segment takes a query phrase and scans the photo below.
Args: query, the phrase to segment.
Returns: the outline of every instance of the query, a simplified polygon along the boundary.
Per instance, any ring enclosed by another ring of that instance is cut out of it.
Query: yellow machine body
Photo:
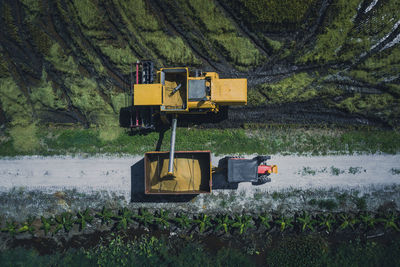
[[[247,105],[247,79],[221,79],[217,73],[213,72],[204,73],[199,77],[190,77],[188,68],[162,68],[157,73],[157,79],[155,84],[134,84],[134,106],[158,106],[160,112],[181,114],[182,113],[205,113],[211,111],[217,113],[219,110],[219,106],[228,105]]]
[[[155,105],[157,106],[162,105],[162,88],[161,84],[136,84],[134,88],[135,95],[134,100],[134,105],[140,106],[141,105],[147,105],[145,106],[151,105],[151,106]]]

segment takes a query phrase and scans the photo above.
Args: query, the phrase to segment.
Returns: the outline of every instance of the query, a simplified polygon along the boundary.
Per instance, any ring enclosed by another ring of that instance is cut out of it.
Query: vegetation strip
[[[395,154],[400,151],[400,133],[396,131],[389,131],[365,128],[353,129],[345,129],[325,127],[315,128],[296,126],[248,126],[244,129],[217,129],[179,128],[176,150],[210,150],[217,154],[229,154],[233,153],[246,154],[300,154],[326,155],[333,154],[374,153],[380,152],[384,153]],[[49,127],[45,128],[37,128],[36,131],[30,132],[28,138],[25,132],[9,132],[0,134],[0,156],[35,155],[57,155],[86,153],[92,155],[101,153],[118,154],[142,154],[147,151],[155,150],[159,141],[164,140],[160,150],[168,150],[169,143],[164,141],[170,139],[170,131],[168,130],[163,137],[160,133],[156,132],[137,134],[132,136],[118,128],[111,128],[107,130],[99,128],[80,129],[72,128]]]
[[[31,249],[17,248],[0,252],[0,261],[4,267],[20,265],[25,266],[75,266],[78,262],[80,266],[226,266],[371,266],[398,266],[400,259],[400,241],[398,236],[393,236],[390,241],[382,240],[364,240],[360,239],[335,241],[323,236],[315,235],[304,235],[285,237],[272,241],[266,236],[261,245],[255,245],[248,242],[241,248],[233,246],[225,242],[221,242],[218,247],[207,245],[206,239],[198,240],[192,237],[169,238],[146,235],[131,238],[127,235],[113,235],[109,240],[101,240],[100,244],[92,248],[69,249],[61,253],[39,255],[38,251]]]
[[[222,214],[201,214],[193,217],[183,213],[173,215],[163,209],[153,213],[145,209],[134,212],[127,208],[121,208],[116,212],[103,206],[101,211],[86,209],[75,214],[67,212],[48,218],[43,217],[39,219],[31,217],[21,224],[9,220],[1,230],[11,236],[13,240],[28,240],[15,235],[31,236],[33,238],[43,237],[42,241],[37,239],[35,247],[44,240],[51,243],[49,236],[64,238],[74,227],[83,233],[89,224],[107,226],[112,230],[107,235],[97,232],[101,239],[86,247],[64,250],[61,254],[52,248],[53,254],[40,256],[36,250],[19,248],[0,251],[0,261],[3,266],[10,266],[32,264],[42,266],[69,266],[78,262],[83,266],[172,266],[188,266],[187,260],[191,258],[196,266],[253,266],[257,265],[282,266],[331,266],[355,264],[359,266],[394,266],[400,262],[399,215],[398,211],[347,213],[321,213],[313,214],[301,212],[291,216],[284,214],[238,214],[234,215]],[[378,239],[386,234],[390,235],[389,239]],[[219,245],[211,246],[209,242],[219,242]],[[144,229],[139,235],[138,228]],[[341,235],[347,238],[336,238]]]
[[[170,230],[202,233],[209,232],[216,232],[222,234],[244,234],[251,228],[271,232],[326,232],[330,233],[348,230],[366,233],[371,230],[382,229],[386,231],[393,231],[400,232],[400,215],[398,211],[390,210],[383,212],[370,212],[348,213],[344,212],[330,213],[319,213],[311,214],[305,211],[296,213],[292,216],[274,213],[252,214],[235,214],[231,215],[225,214],[212,215],[203,213],[193,216],[182,213],[172,215],[168,210],[159,210],[154,213],[144,208],[139,209],[137,214],[125,207],[114,212],[110,209],[105,207],[99,212],[87,209],[76,213],[64,212],[55,216],[36,218],[30,216],[23,223],[18,223],[12,220],[5,221],[1,231],[14,236],[21,233],[30,233],[32,237],[40,235],[54,235],[60,232],[67,234],[76,224],[80,232],[84,231],[88,224],[99,225],[104,225],[116,231],[142,227],[155,230]]]

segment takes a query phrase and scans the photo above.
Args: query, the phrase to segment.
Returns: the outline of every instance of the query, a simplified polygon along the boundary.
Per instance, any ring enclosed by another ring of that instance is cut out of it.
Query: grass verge
[[[390,131],[371,129],[359,129],[315,128],[311,129],[303,127],[274,126],[269,128],[229,129],[215,129],[177,128],[176,150],[210,150],[216,154],[297,154],[302,155],[307,154],[320,155],[367,153],[382,153],[395,154],[400,151],[400,133],[396,131]],[[26,146],[29,146],[29,140],[35,140],[35,145],[28,151],[21,151],[18,147],[20,137],[15,132],[3,133],[0,137],[0,156],[35,155],[46,155],[75,154],[84,153],[92,155],[97,154],[142,154],[147,151],[154,151],[161,135],[155,131],[147,134],[138,134],[131,136],[125,131],[120,128],[107,128],[107,130],[94,128],[86,129],[51,127],[37,127],[36,134],[32,131],[32,138],[23,137]],[[169,151],[170,131],[166,131],[160,150]]]

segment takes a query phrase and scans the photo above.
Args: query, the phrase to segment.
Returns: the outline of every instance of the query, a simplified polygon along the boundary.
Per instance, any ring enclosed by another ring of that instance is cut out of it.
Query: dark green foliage
[[[48,266],[69,266],[77,261],[84,266],[90,265],[111,266],[187,266],[189,261],[191,266],[251,266],[256,263],[248,255],[238,250],[227,247],[217,249],[216,253],[209,254],[200,243],[191,236],[181,235],[177,244],[168,239],[145,235],[136,238],[132,241],[127,241],[121,236],[111,233],[112,239],[84,252],[68,250],[62,254],[57,254],[46,256],[39,256],[34,250],[15,250],[25,255],[16,259],[13,250],[0,253],[0,260],[4,266],[27,266],[31,263]],[[317,233],[305,235],[294,234],[278,240],[263,249],[266,253],[266,265],[271,266],[381,266],[396,266],[400,261],[400,244],[397,240],[385,245],[371,241],[339,242],[337,246],[330,243]],[[253,227],[253,220],[267,230],[273,227],[283,232],[293,228],[302,232],[315,230],[331,233],[349,230],[356,233],[359,228],[364,234],[378,227],[387,231],[399,231],[399,217],[397,212],[377,215],[370,213],[352,214],[348,213],[330,214],[318,214],[315,218],[306,212],[294,218],[283,216],[274,218],[266,214],[258,215],[257,219],[245,214],[235,216],[234,222],[228,214],[221,214],[213,219],[207,214],[202,214],[193,221],[201,234],[211,228],[228,233],[231,228],[237,228],[239,234],[245,234],[247,229]],[[187,216],[182,214],[170,219],[168,212],[161,210],[153,214],[144,209],[139,211],[139,215],[133,216],[131,211],[126,208],[121,208],[117,216],[113,216],[109,210],[103,208],[102,212],[96,214],[101,219],[107,218],[117,221],[118,229],[127,229],[132,221],[132,217],[144,223],[147,222],[149,227],[160,226],[168,228],[172,221],[184,230],[191,226],[191,221]],[[34,234],[37,229],[31,228],[34,218],[31,217],[20,226],[10,220],[2,230],[9,233],[13,236],[19,233],[28,232]],[[72,214],[65,212],[55,217],[55,233],[62,229],[68,232],[73,224]],[[94,218],[90,217],[90,212],[87,208],[84,212],[78,212],[76,222],[89,222]],[[46,234],[53,228],[54,220],[41,217],[42,227]]]
[[[32,216],[30,216],[22,225],[17,231],[18,233],[29,232],[33,236],[36,229],[33,225],[33,222],[35,218]]]
[[[0,78],[5,78],[9,76],[8,64],[7,63],[5,59],[4,58],[3,54],[0,51]]]
[[[166,265],[168,261],[168,252],[169,246],[164,239],[159,239],[153,236],[149,237],[150,236],[143,236],[137,240],[133,246],[136,251],[135,252],[138,263],[134,264],[155,266]]]
[[[302,60],[305,61],[311,60],[322,61],[327,61],[334,60],[346,40],[347,36],[353,25],[353,20],[357,12],[357,7],[361,1],[359,0],[336,0],[335,3],[330,10],[330,16],[327,16],[327,24],[323,33],[318,35],[315,47],[313,51],[307,54],[303,55]]]
[[[7,32],[10,37],[15,41],[20,44],[22,41],[19,35],[19,30],[13,14],[12,11],[11,5],[7,3],[2,4],[1,16],[5,23]]]
[[[275,191],[275,192],[272,193],[272,197],[274,201],[275,200],[281,199],[285,197],[283,193]]]
[[[47,235],[51,229],[51,228],[54,224],[54,219],[53,217],[47,218],[46,218],[42,216],[40,218],[41,223],[42,221],[42,226],[39,228],[42,229],[44,231],[44,235],[47,236]]]
[[[211,227],[213,226],[211,222],[211,219],[209,215],[205,214],[202,214],[197,217],[197,218],[193,220],[193,222],[197,227],[200,233],[202,233],[207,230]]]
[[[293,222],[293,218],[284,216],[281,216],[280,218],[275,221],[275,222],[279,228],[281,232],[292,229],[294,227]]]
[[[203,246],[197,241],[184,241],[178,246],[174,246],[170,244],[163,238],[159,239],[153,236],[147,236],[145,235],[133,241],[125,241],[119,236],[114,237],[109,244],[103,244],[94,250],[89,251],[87,254],[89,259],[96,260],[96,263],[101,266],[192,266],[255,266],[249,256],[240,251],[228,248],[219,249],[215,257],[205,251]]]
[[[192,225],[193,221],[187,215],[183,213],[179,213],[181,214],[177,214],[177,216],[172,219],[177,225],[177,226],[183,230],[187,229],[188,228]]]
[[[101,212],[96,213],[96,217],[100,218],[101,220],[102,225],[109,225],[107,224],[111,223],[112,219],[114,216],[113,212],[105,207],[104,205],[103,208]]]
[[[336,209],[338,207],[338,203],[333,199],[322,199],[318,200],[314,199],[312,199],[307,203],[311,204],[309,205],[318,206],[318,208],[331,211],[332,210]]]
[[[41,28],[36,25],[29,25],[29,27],[33,41],[34,44],[39,51],[41,53],[46,56],[48,56],[51,45],[51,40],[49,36]]]
[[[344,170],[342,170],[333,166],[331,166],[331,174],[337,176],[344,173]]]
[[[333,215],[329,213],[329,214],[324,215],[320,214],[318,216],[318,224],[321,229],[329,233],[330,232],[333,230],[333,227],[336,222],[336,220]]]
[[[383,218],[378,219],[384,224],[385,229],[389,229],[397,231],[400,231],[400,229],[398,225],[399,218],[398,214],[394,213],[388,213],[390,214],[386,214]]]
[[[238,216],[240,215],[235,216],[235,221],[232,225],[233,228],[237,228],[239,232],[239,234],[241,234],[245,233],[247,229],[252,228],[254,228],[252,216],[243,214],[243,215]]]
[[[274,25],[280,24],[281,27],[289,26],[288,25],[299,23],[304,19],[307,12],[312,4],[316,2],[315,0],[302,0],[304,1],[296,0],[286,1],[272,0],[252,0],[248,1],[243,0],[239,0],[247,10],[250,14],[247,19],[252,23],[256,24],[259,23],[266,23]]]
[[[204,249],[204,247],[197,242],[185,242],[185,243],[180,250],[178,254],[171,255],[170,260],[173,264],[173,266],[181,267],[191,265],[189,266],[197,267],[210,266],[215,263],[212,256]]]
[[[215,229],[216,231],[220,231],[221,229],[226,233],[228,233],[233,224],[233,220],[229,217],[231,216],[224,214],[226,215],[219,214],[221,215],[216,216],[214,219],[216,225]]]
[[[28,250],[21,248],[15,248],[17,249],[2,251],[0,254],[0,259],[1,265],[5,267],[24,266],[30,267],[45,266],[50,266],[51,263],[57,261],[54,259],[58,256],[39,256],[39,253],[34,250]]]
[[[375,242],[370,242],[364,243],[358,240],[343,243],[338,247],[336,251],[331,251],[329,259],[328,266],[394,266],[398,266],[399,262],[399,258],[393,254],[389,254],[395,251],[399,251],[399,246],[398,242],[393,244],[393,246],[384,247],[384,246]]]
[[[102,212],[96,213],[96,217],[102,220],[100,224],[110,226],[114,221],[116,230],[126,230],[132,225],[135,219],[141,225],[150,230],[160,229],[159,228],[168,230],[171,226],[182,233],[196,229],[201,233],[210,230],[217,232],[232,233],[232,229],[237,229],[238,234],[246,236],[247,229],[257,227],[257,231],[268,232],[270,229],[282,232],[289,231],[293,229],[298,232],[324,232],[328,233],[348,231],[359,233],[377,229],[384,229],[387,231],[400,231],[399,225],[400,221],[399,213],[395,211],[383,213],[376,215],[364,211],[358,214],[342,212],[343,213],[323,213],[309,214],[306,210],[293,217],[284,215],[278,216],[274,216],[266,214],[260,214],[252,216],[244,214],[237,214],[232,217],[228,214],[220,214],[213,218],[209,215],[203,213],[192,219],[188,215],[181,213],[171,218],[168,211],[164,210],[157,211],[153,214],[145,209],[140,209],[138,214],[134,215],[131,210],[125,207],[120,209],[117,216],[104,207]],[[91,214],[90,209],[78,212],[75,219],[72,213],[65,212],[50,218],[40,217],[41,224],[37,227],[33,222],[37,220],[33,217],[30,217],[20,225],[16,222],[12,221],[7,221],[5,226],[0,231],[7,232],[13,236],[20,233],[29,232],[34,236],[39,229],[44,231],[45,237],[51,231],[57,234],[60,230],[64,230],[66,234],[71,230],[74,224],[78,224],[82,232],[86,227],[87,223],[91,223],[94,218]],[[316,199],[314,204],[318,203]]]
[[[84,212],[78,211],[77,216],[77,220],[75,221],[78,225],[79,223],[80,229],[81,231],[85,229],[87,224],[92,222],[94,217],[90,215],[89,209],[85,209],[85,211]]]
[[[317,205],[318,205],[319,208],[328,210],[332,210],[337,208],[338,206],[338,205],[335,200],[331,199],[326,199],[328,200],[319,200]]]
[[[60,230],[64,229],[67,234],[72,228],[74,223],[73,216],[71,213],[67,212],[63,212],[63,213],[55,217],[55,226],[54,233],[58,233]]]
[[[326,263],[327,245],[325,241],[317,236],[316,237],[310,235],[306,236],[301,236],[290,238],[285,238],[280,242],[278,246],[274,246],[267,251],[267,262],[268,266],[325,266]]]
[[[318,203],[316,199],[312,199],[307,203],[310,205],[317,205],[317,203]]]
[[[365,95],[358,93],[354,93],[356,94],[346,96],[343,100],[336,104],[337,107],[351,113],[356,113],[364,115],[373,115],[379,110],[382,119],[384,119],[389,125],[393,125],[395,118],[399,116],[398,101],[394,96],[396,93],[392,95],[387,93],[379,94]],[[378,83],[375,81],[368,81],[371,83]],[[361,75],[360,72],[357,72],[358,75]]]
[[[141,224],[146,227],[152,224],[153,224],[154,220],[154,215],[146,209],[140,209],[137,215],[134,215],[134,218]]]
[[[164,239],[146,235],[131,241],[126,241],[120,236],[115,236],[108,242],[103,242],[94,248],[83,250],[70,249],[63,252],[49,255],[41,255],[33,249],[28,250],[21,248],[0,251],[0,259],[1,265],[6,267],[23,266],[137,266],[191,266],[195,267],[212,266],[255,266],[256,262],[248,255],[239,250],[227,247],[219,248],[213,253],[208,253],[206,247],[197,240],[181,241],[178,245],[170,243]],[[278,243],[266,249],[266,257],[257,259],[257,265],[268,266],[400,266],[400,242],[397,238],[386,244],[373,241],[360,242],[360,240],[344,241],[335,244],[329,243],[321,237],[310,235],[301,235],[293,237],[287,237],[279,240]]]
[[[306,212],[303,212],[303,215],[296,218],[296,219],[300,224],[302,233],[303,232],[307,230],[311,230],[310,231],[314,232],[315,228],[313,227],[316,225],[317,221],[310,215]]]
[[[267,230],[271,228],[271,223],[272,225],[273,220],[272,216],[271,216],[267,214],[262,214],[258,216],[258,220],[260,225],[261,225],[267,229]]]
[[[339,214],[339,224],[340,222],[339,229],[342,230],[343,230],[349,227],[353,230],[354,230],[359,221],[356,217],[351,214]]]
[[[374,229],[377,224],[380,221],[378,220],[377,220],[373,214],[369,213],[363,213],[359,215],[361,226],[363,229],[367,230]]]
[[[366,198],[364,197],[354,197],[352,201],[353,201],[357,208],[361,211],[366,210],[367,208]]]
[[[311,167],[303,167],[302,174],[302,176],[307,175],[313,175],[313,177],[316,173],[316,170],[311,169]]]
[[[115,218],[117,222],[116,226],[118,230],[122,230],[121,229],[125,230],[128,228],[129,224],[133,223],[133,218],[132,220],[133,214],[128,208],[124,207],[125,208],[120,209],[117,216],[115,216]]]
[[[8,232],[11,236],[15,236],[18,232],[18,228],[17,228],[18,226],[16,222],[12,221],[7,221],[6,223],[6,227],[2,228],[1,231],[4,232]]]
[[[313,98],[317,95],[317,91],[311,85],[315,78],[307,73],[303,72],[304,73],[297,73],[287,78],[280,80],[279,82],[262,84],[256,88],[269,99],[268,103],[284,103],[291,102],[295,99],[298,101],[305,101]]]
[[[168,229],[170,226],[169,219],[170,221],[169,215],[169,211],[164,210],[160,210],[159,212],[155,214],[154,219],[154,221],[156,224],[161,226],[161,228]]]
[[[361,171],[362,167],[350,167],[348,171],[350,174],[356,174],[361,173]]]
[[[219,267],[230,266],[234,267],[251,266],[255,266],[254,262],[252,262],[248,255],[245,254],[241,251],[235,249],[227,248],[223,248],[218,251],[218,252],[216,256],[215,266],[221,266]]]
[[[88,254],[89,258],[95,261],[97,266],[130,266],[128,265],[134,258],[134,253],[133,255],[134,249],[132,243],[125,243],[121,237],[122,236],[116,236],[107,244],[101,244],[93,251]]]

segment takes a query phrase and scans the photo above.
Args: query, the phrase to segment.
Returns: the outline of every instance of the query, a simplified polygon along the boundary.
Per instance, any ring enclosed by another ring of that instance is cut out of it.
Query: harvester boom
[[[174,163],[175,145],[176,132],[177,122],[177,116],[175,115],[172,120],[172,128],[170,146],[169,165],[168,170],[168,174],[169,176],[173,176],[174,167]]]

